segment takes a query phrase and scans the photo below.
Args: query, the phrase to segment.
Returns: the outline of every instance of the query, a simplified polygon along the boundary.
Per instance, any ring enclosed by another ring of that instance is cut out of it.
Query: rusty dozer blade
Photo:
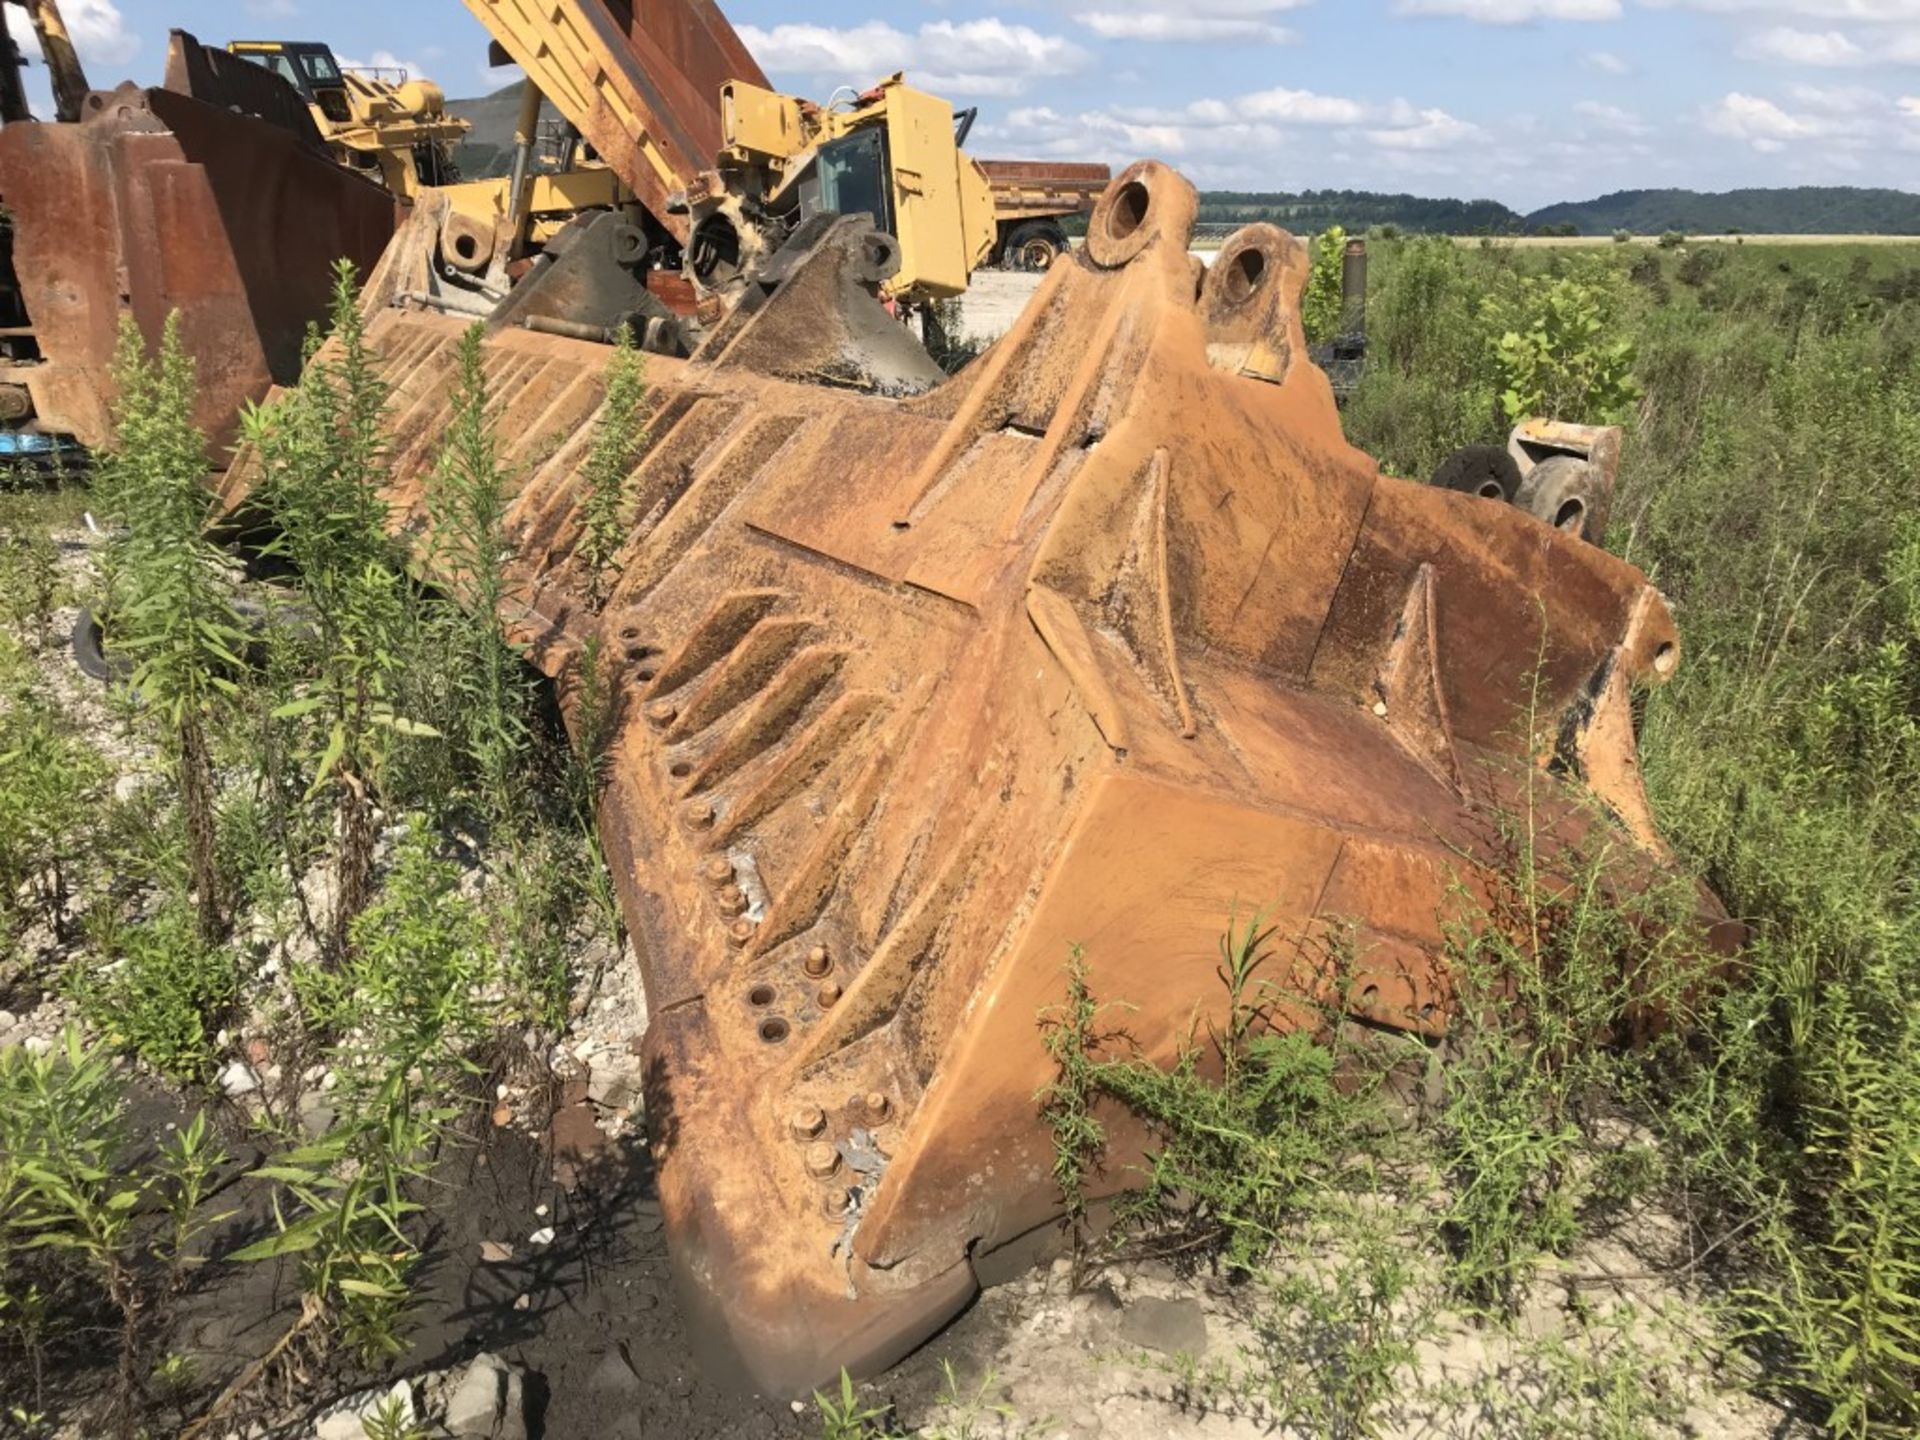
[[[1082,249],[1052,268],[1015,327],[968,369],[917,397],[885,399],[770,374],[821,318],[772,303],[690,361],[651,358],[645,453],[630,477],[633,524],[609,601],[596,614],[579,554],[581,469],[603,393],[604,346],[518,329],[494,333],[485,352],[513,480],[511,629],[572,705],[589,641],[611,669],[618,716],[599,821],[649,993],[647,1122],[673,1254],[693,1307],[757,1386],[780,1393],[888,1364],[936,1329],[976,1291],[976,1262],[1057,1217],[1050,1136],[1035,1099],[1052,1074],[1037,1017],[1062,997],[1069,950],[1082,946],[1096,994],[1132,1003],[1127,1029],[1160,1062],[1222,1004],[1216,943],[1230,916],[1257,908],[1284,935],[1352,925],[1352,1008],[1371,1023],[1437,1037],[1451,1005],[1441,928],[1523,786],[1575,811],[1578,776],[1611,808],[1624,852],[1659,863],[1634,752],[1630,687],[1671,674],[1680,644],[1668,606],[1633,566],[1514,507],[1389,478],[1343,438],[1328,380],[1308,359],[1297,306],[1309,263],[1303,245],[1271,225],[1242,229],[1205,270],[1188,253],[1196,194],[1175,171],[1142,162],[1105,191]],[[460,322],[388,308],[369,327],[393,392],[393,528],[418,536],[429,524],[422,492],[449,409]],[[1105,1184],[1121,1185],[1145,1137],[1116,1116]],[[1539,735],[1559,736],[1553,769],[1537,765]]]
[[[0,200],[13,217],[13,266],[39,359],[0,364],[0,385],[25,389],[33,428],[98,448],[110,434],[111,367],[120,315],[131,313],[150,342],[156,344],[169,312],[179,311],[183,344],[197,364],[199,391],[194,420],[209,436],[211,457],[224,464],[241,404],[298,377],[306,328],[327,315],[333,261],[349,257],[365,272],[377,261],[396,224],[393,197],[379,186],[332,163],[302,106],[282,107],[305,131],[232,108],[263,109],[272,77],[252,66],[206,63],[194,38],[174,31],[166,87],[88,93],[78,123],[14,123],[0,130]]]

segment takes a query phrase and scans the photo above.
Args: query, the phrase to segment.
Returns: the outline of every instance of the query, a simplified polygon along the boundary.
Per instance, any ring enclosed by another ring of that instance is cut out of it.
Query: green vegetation
[[[1661,825],[1685,863],[1754,928],[1740,965],[1712,984],[1686,942],[1692,879],[1624,904],[1597,885],[1604,852],[1552,883],[1534,867],[1538,836],[1516,824],[1511,888],[1481,922],[1454,929],[1448,955],[1462,998],[1439,1105],[1390,1138],[1314,1084],[1343,1043],[1324,996],[1276,954],[1246,962],[1248,936],[1230,932],[1222,1014],[1284,1003],[1298,1023],[1290,1051],[1236,1017],[1165,1069],[1101,1044],[1103,1006],[1131,998],[1097,993],[1098,955],[1075,964],[1047,1035],[1061,1077],[1046,1094],[1069,1208],[1084,1210],[1113,1106],[1147,1120],[1157,1142],[1121,1211],[1120,1240],[1150,1247],[1205,1236],[1205,1253],[1262,1284],[1265,1342],[1239,1360],[1180,1372],[1194,1404],[1235,1404],[1316,1435],[1368,1435],[1427,1406],[1475,1406],[1507,1435],[1659,1435],[1679,1420],[1701,1343],[1746,1350],[1736,1376],[1840,1437],[1906,1437],[1920,1421],[1920,1007],[1914,996],[1920,837],[1910,803],[1920,776],[1920,326],[1915,250],[1777,249],[1527,251],[1415,237],[1375,246],[1371,363],[1345,415],[1350,436],[1402,475],[1424,476],[1455,445],[1500,440],[1514,393],[1585,420],[1610,411],[1627,426],[1627,456],[1608,543],[1649,572],[1676,605],[1689,655],[1670,684],[1646,697],[1641,750]],[[1526,1405],[1477,1386],[1423,1391],[1409,1358],[1431,1327],[1471,1313],[1493,1334],[1580,1245],[1647,1204],[1681,1223],[1685,1259],[1669,1275],[1717,1319],[1717,1340],[1648,1337],[1649,1316],[1624,1307],[1586,1314],[1579,1343],[1510,1334],[1508,1355],[1529,1386]],[[1580,297],[1582,323],[1553,329],[1551,297]],[[1519,357],[1508,337],[1542,333],[1552,340]],[[1269,1076],[1283,1105],[1250,1106]]]
[[[87,502],[110,528],[90,582],[66,578],[47,526],[75,524],[73,501],[23,491],[0,505],[0,995],[50,991],[81,1019],[57,1048],[0,1050],[0,1387],[12,1406],[0,1429],[120,1435],[213,1433],[247,1395],[312,1372],[334,1354],[377,1365],[407,1351],[431,1176],[481,1104],[507,1035],[544,1050],[567,1013],[578,946],[618,943],[617,918],[590,826],[611,709],[597,659],[586,666],[579,750],[571,750],[508,635],[504,521],[509,486],[477,334],[470,336],[427,498],[437,550],[406,556],[386,535],[385,392],[359,324],[353,273],[340,271],[330,339],[315,338],[302,385],[246,419],[259,468],[255,505],[274,537],[257,564],[292,576],[263,586],[210,537],[203,440],[190,423],[193,376],[170,326],[152,352],[130,328],[122,339],[119,437]],[[241,1373],[202,1377],[192,1356],[168,1349],[176,1296],[236,1267],[285,1262],[294,1285],[279,1337]],[[131,1097],[152,1100],[142,1069],[189,1094],[218,1083],[273,1158],[243,1175],[226,1163],[201,1120],[186,1117],[156,1151],[127,1121]],[[102,621],[111,652],[132,661],[129,679],[77,698],[55,683],[54,610],[78,584]],[[253,1201],[236,1248],[207,1264],[197,1237],[228,1217],[208,1204],[214,1170]],[[104,1399],[70,1379],[99,1368],[103,1337],[114,1379]],[[411,559],[452,577],[452,594],[426,589],[406,567]]]
[[[1319,344],[1334,339],[1341,331],[1343,319],[1343,272],[1346,231],[1336,224],[1316,236],[1312,242],[1309,279],[1300,304],[1303,326],[1309,344]]]
[[[1408,195],[1339,190],[1290,193],[1211,191],[1201,193],[1198,217],[1201,224],[1237,225],[1266,220],[1299,234],[1316,234],[1336,224],[1363,233],[1374,226],[1392,224],[1407,232],[1440,234],[1521,233],[1525,218],[1498,201],[1438,199]]]
[[[641,413],[646,394],[645,364],[624,328],[607,366],[606,401],[597,420],[581,479],[582,491],[581,510],[583,530],[579,554],[589,573],[589,594],[596,607],[606,604],[614,562],[627,539],[632,521],[625,487],[648,438]]]
[[[1836,186],[1748,189],[1717,193],[1673,189],[1620,191],[1587,201],[1552,205],[1527,217],[1529,227],[1571,224],[1578,235],[1603,236],[1616,228],[1647,236],[1674,230],[1697,234],[1853,234],[1920,235],[1920,195],[1898,190]]]
[[[1614,231],[1652,237],[1668,231],[1697,234],[1920,235],[1920,195],[1889,189],[1808,186],[1709,193],[1675,189],[1623,191],[1586,201],[1558,203],[1525,215],[1493,200],[1464,200],[1359,191],[1254,192],[1208,191],[1201,194],[1198,220],[1203,224],[1232,226],[1266,220],[1300,234],[1316,234],[1335,224],[1363,233],[1386,227],[1411,234],[1523,236],[1607,236]]]

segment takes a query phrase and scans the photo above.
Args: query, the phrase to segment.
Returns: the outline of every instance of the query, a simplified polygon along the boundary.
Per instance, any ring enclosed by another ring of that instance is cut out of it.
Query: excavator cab
[[[329,46],[319,42],[236,41],[228,45],[231,52],[278,75],[292,85],[310,105],[315,106],[336,123],[348,123],[354,118],[346,93],[346,79]]]

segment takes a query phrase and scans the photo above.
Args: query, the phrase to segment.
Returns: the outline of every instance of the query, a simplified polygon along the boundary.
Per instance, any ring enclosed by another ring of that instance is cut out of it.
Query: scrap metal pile
[[[614,732],[599,823],[647,987],[647,1122],[673,1254],[695,1311],[762,1388],[787,1392],[896,1359],[964,1305],[987,1258],[1058,1217],[1051,1136],[1034,1098],[1052,1074],[1038,1030],[1078,946],[1098,995],[1130,1002],[1129,1033],[1161,1061],[1223,1003],[1214,960],[1228,918],[1258,909],[1281,935],[1348,937],[1347,1005],[1366,1024],[1438,1038],[1451,1017],[1442,925],[1495,881],[1503,817],[1526,803],[1619,834],[1628,871],[1663,858],[1637,774],[1631,692],[1672,674],[1680,645],[1668,607],[1639,571],[1597,547],[1619,436],[1539,423],[1437,487],[1391,479],[1344,439],[1329,379],[1309,356],[1299,316],[1306,247],[1273,226],[1245,227],[1205,266],[1188,253],[1197,198],[1177,172],[1143,161],[1104,189],[1082,246],[1057,259],[1010,333],[949,379],[886,305],[903,243],[870,215],[805,214],[704,324],[688,357],[649,355],[644,447],[627,482],[632,526],[607,598],[582,557],[581,476],[605,395],[606,333],[662,288],[648,258],[689,219],[596,209],[491,312],[485,362],[512,488],[510,632],[573,706],[588,645],[613,666]],[[15,253],[50,375],[66,354],[99,352],[124,306],[153,334],[166,311],[255,340],[202,379],[213,433],[264,370],[276,379],[336,255],[367,257],[393,225],[392,197],[280,130],[236,151],[219,139],[268,122],[212,109],[178,41],[182,85],[90,96],[84,121],[0,132],[0,196],[44,216],[56,187],[83,219],[83,244],[22,228]],[[428,192],[367,288],[368,335],[390,389],[391,528],[417,541],[432,534],[423,491],[449,416],[465,316],[437,303],[443,265],[454,214]],[[648,117],[604,85],[583,127],[605,156]],[[1147,1137],[1116,1116],[1105,1182],[1119,1185]],[[42,377],[33,399],[98,428],[99,392],[72,400]],[[595,293],[612,318],[586,327],[533,302]],[[243,465],[224,481],[229,504],[245,498]],[[635,27],[583,30],[609,46]]]

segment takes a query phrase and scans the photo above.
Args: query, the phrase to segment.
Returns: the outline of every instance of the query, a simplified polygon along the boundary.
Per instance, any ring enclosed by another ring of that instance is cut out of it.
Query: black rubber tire
[[[1432,482],[1435,487],[1508,502],[1513,501],[1521,485],[1519,464],[1505,448],[1491,445],[1469,445],[1461,448],[1445,459],[1435,471]]]
[[[1525,477],[1512,503],[1550,526],[1578,535],[1592,543],[1600,543],[1604,519],[1597,507],[1600,500],[1598,474],[1588,462],[1570,455],[1554,455],[1536,465]]]
[[[1002,252],[1002,264],[1005,269],[1043,272],[1070,249],[1070,240],[1057,222],[1043,219],[1024,222],[1010,230]]]
[[[81,608],[71,631],[71,647],[77,667],[90,678],[107,683],[120,683],[130,678],[135,666],[124,657],[106,652],[102,630],[90,609]]]

